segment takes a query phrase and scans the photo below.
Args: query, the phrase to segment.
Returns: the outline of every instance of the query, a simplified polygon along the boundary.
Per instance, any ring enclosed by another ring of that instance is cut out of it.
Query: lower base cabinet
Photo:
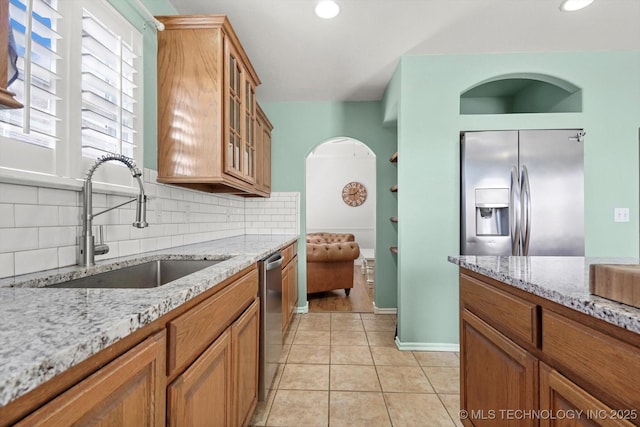
[[[222,427],[231,425],[232,410],[231,393],[232,380],[231,373],[231,331],[225,331],[193,364],[168,387],[168,426],[203,426]]]
[[[246,311],[229,327],[180,375],[168,386],[168,424],[173,427],[196,426],[226,427],[248,425],[249,421],[257,402],[258,384],[259,314],[259,301],[257,298]]]
[[[562,375],[556,370],[541,362],[540,371],[540,408],[542,414],[555,414],[555,416],[541,416],[540,427],[607,426],[615,426],[630,427],[634,426],[628,419],[637,419],[639,415],[631,410],[615,410],[600,401]]]
[[[234,409],[233,420],[233,425],[242,426],[248,425],[258,400],[259,336],[259,303],[257,299],[231,327],[231,340],[233,367],[233,381],[232,385],[233,397],[232,405]]]
[[[77,426],[165,426],[165,372],[166,332],[162,331],[150,337],[70,389],[37,410],[15,425],[20,426],[49,426],[54,427]]]
[[[516,293],[494,280],[466,270],[460,274],[461,388],[461,411],[463,426],[529,426],[551,427],[606,426],[626,427],[640,426],[640,348],[636,334],[571,311],[546,300],[523,293]]]
[[[283,320],[283,331],[286,331],[292,318],[294,312],[297,304],[297,291],[298,287],[297,272],[297,255],[284,267],[282,275],[283,296],[282,300]]]
[[[119,357],[108,357],[112,349],[106,349],[94,356],[98,359],[85,361],[78,368],[91,367],[93,373],[70,384],[59,378],[51,380],[49,391],[35,390],[22,399],[0,408],[0,427],[15,426],[41,426],[66,427],[71,426],[138,427],[175,426],[236,427],[248,425],[257,403],[258,394],[259,322],[258,273],[255,264],[222,283],[218,288],[201,296],[199,300],[176,309],[143,330],[137,331],[141,341],[129,348],[117,349]],[[94,372],[95,366],[101,366]]]
[[[518,425],[523,427],[536,425],[533,419],[515,420],[511,423],[503,422],[501,409],[518,408],[530,411],[537,407],[537,390],[538,362],[533,356],[468,311],[462,310],[462,360],[461,383],[462,393],[461,408],[469,408],[470,417],[474,426]]]

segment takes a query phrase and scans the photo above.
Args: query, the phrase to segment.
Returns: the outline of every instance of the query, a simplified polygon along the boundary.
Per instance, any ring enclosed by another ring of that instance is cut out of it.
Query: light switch
[[[614,208],[614,222],[628,222],[630,221],[629,216],[629,208]]]

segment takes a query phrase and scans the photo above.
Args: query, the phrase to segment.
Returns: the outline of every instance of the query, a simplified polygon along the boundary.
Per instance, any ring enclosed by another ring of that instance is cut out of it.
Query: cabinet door
[[[291,288],[290,286],[291,276],[291,261],[282,269],[282,329],[286,332],[288,326],[291,319],[291,314],[289,309],[290,303],[289,304]]]
[[[226,427],[231,425],[232,410],[231,401],[232,360],[231,349],[231,334],[228,328],[193,364],[168,387],[168,426],[189,426]]]
[[[463,310],[461,318],[461,409],[468,411],[469,418],[464,422],[468,425],[479,426],[507,426],[520,427],[537,425],[537,421],[532,419],[518,419],[509,415],[505,410],[522,410],[529,411],[537,408],[537,392],[538,364],[537,359],[467,310]]]
[[[259,338],[259,301],[257,298],[253,303],[237,321],[231,326],[233,363],[233,401],[232,406],[235,412],[233,425],[243,426],[248,424],[256,405],[258,396]]]
[[[244,79],[244,96],[243,103],[244,119],[243,146],[242,171],[243,177],[247,182],[256,183],[256,131],[255,127],[256,119],[256,111],[255,88],[249,79]]]
[[[244,82],[244,70],[239,55],[229,40],[225,40],[225,56],[226,62],[225,73],[227,105],[225,128],[225,155],[224,157],[225,173],[241,178],[243,177],[243,134],[242,130],[243,124],[243,107],[242,94]]]
[[[289,267],[288,290],[289,290],[288,297],[288,301],[289,317],[291,318],[296,309],[298,297],[298,278],[297,280],[298,273],[297,256],[295,256],[288,265]]]
[[[263,182],[264,170],[263,160],[264,154],[264,147],[263,143],[264,125],[258,114],[255,124],[256,148],[256,179],[255,183],[258,190],[264,190],[264,180]]]
[[[637,421],[639,417],[638,410],[613,410],[609,407],[563,376],[557,371],[541,362],[540,367],[540,404],[541,414],[549,414],[541,417],[540,427],[566,427],[589,426],[634,426],[629,420]]]
[[[271,132],[268,126],[264,126],[263,129],[261,144],[262,142],[262,154],[261,158],[262,170],[262,185],[264,189],[267,193],[271,193],[271,147],[272,143],[271,138]]]
[[[165,424],[165,351],[166,343],[165,332],[163,331],[144,341],[129,351],[16,424],[16,426],[30,426],[43,425],[55,427],[78,426],[128,426],[132,427],[143,426],[160,426]]]

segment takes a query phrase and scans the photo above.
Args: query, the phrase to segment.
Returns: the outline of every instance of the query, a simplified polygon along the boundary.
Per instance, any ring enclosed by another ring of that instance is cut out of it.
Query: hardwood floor
[[[344,290],[338,290],[320,293],[308,294],[307,299],[309,303],[309,312],[346,312],[369,313],[373,313],[373,305],[374,285],[366,283],[366,277],[361,271],[360,265],[356,265],[354,269],[354,286],[349,296],[346,296]]]

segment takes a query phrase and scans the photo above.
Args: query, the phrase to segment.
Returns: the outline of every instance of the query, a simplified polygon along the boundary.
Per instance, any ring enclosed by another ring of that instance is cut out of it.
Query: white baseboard
[[[373,302],[374,315],[375,314],[384,314],[388,315],[393,314],[397,314],[397,308],[380,308],[375,305],[375,302]]]
[[[410,342],[401,342],[397,336],[395,340],[396,345],[399,350],[408,351],[430,351],[453,352],[459,352],[460,348],[459,344],[445,343],[432,343]]]
[[[294,313],[301,314],[305,314],[309,312],[309,304],[307,300],[305,306],[301,307],[296,306]]]

